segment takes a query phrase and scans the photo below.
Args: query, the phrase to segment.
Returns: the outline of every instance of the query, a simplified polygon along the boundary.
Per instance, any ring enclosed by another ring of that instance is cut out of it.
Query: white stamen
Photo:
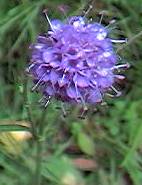
[[[59,83],[60,87],[64,86],[62,85],[64,84],[62,84],[66,74],[65,73],[67,72],[64,72],[64,73]]]
[[[116,87],[111,86],[111,89],[115,92],[117,97],[119,97],[121,94],[122,93],[115,88]]]
[[[36,64],[31,64],[28,69],[30,69],[27,71],[31,71],[29,70],[35,66],[35,65]]]
[[[113,39],[111,39],[111,42],[116,43],[127,43],[128,41],[127,37],[126,39],[119,40]]]
[[[122,68],[129,68],[130,66],[130,64],[126,63],[127,64],[118,65],[111,68],[111,70]]]
[[[41,82],[41,78],[35,85],[32,89],[33,92],[38,86]]]
[[[115,96],[109,93],[104,94],[112,98],[115,97]]]
[[[43,75],[39,80],[34,86],[32,89],[33,92],[39,85],[42,81],[42,80],[46,74],[44,73]]]
[[[84,114],[88,109],[82,96],[80,94],[80,98],[83,105],[84,113],[81,115],[85,115]]]
[[[84,16],[82,17],[86,17],[86,16],[90,11],[93,7],[91,4],[86,12],[84,12]]]
[[[99,23],[101,24],[104,16],[106,13],[106,11],[104,10],[99,13],[101,16]]]
[[[42,98],[38,100],[39,103],[43,103],[43,102],[45,98],[44,95]]]
[[[64,107],[64,103],[61,103],[61,109],[63,113],[63,116],[66,117],[67,113]]]
[[[125,76],[121,75],[115,75],[116,78],[120,80],[124,80],[125,78]]]
[[[75,86],[77,98],[80,97],[79,94],[77,86],[77,82],[75,82]]]
[[[51,97],[50,95],[48,99],[47,100],[47,101],[44,106],[45,106],[45,109],[47,107],[50,101]]]
[[[49,18],[45,10],[44,12],[45,16],[52,30],[55,31]]]
[[[114,19],[112,19],[106,27],[107,28],[117,22],[116,21],[115,19]],[[116,28],[115,26],[114,28],[110,28],[111,30]]]
[[[101,17],[99,22],[101,25],[104,15],[105,14],[101,14]]]

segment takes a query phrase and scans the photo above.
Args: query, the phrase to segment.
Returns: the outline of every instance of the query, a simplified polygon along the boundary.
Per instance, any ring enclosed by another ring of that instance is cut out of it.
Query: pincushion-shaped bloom
[[[108,30],[104,26],[99,23],[88,23],[84,18],[79,16],[68,18],[64,23],[59,20],[54,20],[50,22],[51,30],[46,34],[38,36],[36,44],[31,45],[32,53],[31,62],[28,71],[32,76],[34,80],[35,85],[32,89],[38,89],[45,97],[59,99],[63,101],[74,103],[80,103],[84,105],[89,104],[95,104],[102,101],[102,99],[106,92],[112,89],[118,93],[113,86],[116,78],[122,79],[123,76],[116,74],[116,70],[120,67],[126,67],[128,64],[118,65],[118,58],[113,48],[113,42],[125,42],[122,40],[113,40],[108,37]]]

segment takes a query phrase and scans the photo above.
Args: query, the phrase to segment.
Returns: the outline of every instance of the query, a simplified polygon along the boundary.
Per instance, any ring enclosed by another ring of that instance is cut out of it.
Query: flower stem
[[[31,105],[28,98],[28,80],[25,74],[24,79],[23,93],[23,97],[24,103],[27,113],[28,118],[30,125],[33,138],[37,137],[36,136],[36,132],[35,127],[36,129],[35,125],[35,121],[34,121],[32,116]]]
[[[42,114],[41,117],[41,119],[39,121],[39,125],[36,141],[36,148],[37,146],[36,150],[37,148],[36,155],[36,166],[34,178],[34,184],[37,185],[41,185],[42,180],[41,176],[42,168],[42,162],[43,156],[42,158],[44,143],[44,126],[46,115],[46,111],[47,113],[46,109],[45,109]]]
[[[42,140],[41,142],[39,138],[37,142],[36,145],[37,143],[36,147],[37,147],[36,159],[35,163],[36,161],[36,166],[34,178],[35,183],[33,184],[37,185],[40,185],[41,183],[41,177],[42,163],[42,156],[43,146],[42,148],[43,145]]]

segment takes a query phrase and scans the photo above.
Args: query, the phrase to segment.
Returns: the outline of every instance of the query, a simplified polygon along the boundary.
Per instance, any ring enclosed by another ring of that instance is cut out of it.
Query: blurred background
[[[130,185],[142,185],[142,51],[142,0],[94,0],[90,1],[80,0],[10,0],[0,0],[0,185],[47,185]],[[128,43],[116,46],[119,54],[124,62],[129,62],[131,66],[125,73],[126,79],[121,82],[118,87],[122,92],[122,96],[118,98],[107,99],[103,106],[98,106],[94,109],[83,119],[78,119],[79,110],[78,108],[67,106],[69,113],[65,118],[60,108],[60,102],[53,101],[46,110],[38,102],[42,95],[35,92],[31,92],[32,83],[30,78],[27,79],[24,74],[30,58],[29,45],[35,41],[37,34],[47,32],[48,25],[42,10],[47,9],[48,15],[51,19],[56,18],[64,19],[66,14],[67,16],[76,15],[82,15],[83,10],[87,10],[90,4],[94,6],[87,16],[98,22],[101,16],[101,12],[105,13],[102,24],[107,25],[111,22],[115,22],[110,26],[113,38],[128,38]],[[33,132],[39,132],[38,143],[28,128],[31,128]],[[40,174],[37,181],[34,179]],[[41,144],[37,147],[40,142]]]

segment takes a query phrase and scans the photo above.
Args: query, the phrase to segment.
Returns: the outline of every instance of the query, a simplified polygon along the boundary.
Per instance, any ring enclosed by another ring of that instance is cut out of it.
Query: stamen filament
[[[45,109],[47,107],[50,101],[51,97],[50,95],[47,100],[47,101],[44,106],[45,106]]]
[[[127,43],[128,41],[128,39],[117,40],[115,39],[111,39],[111,42],[116,43]]]
[[[39,86],[42,81],[42,80],[46,74],[44,73],[43,75],[39,80],[34,86],[32,89],[33,92],[38,86]]]
[[[49,18],[47,14],[47,11],[45,9],[44,12],[42,13],[44,13],[48,23],[49,23],[50,26],[53,31],[55,31]]]
[[[125,64],[123,64],[112,67],[111,70],[122,68],[129,68],[131,66],[127,63]]]
[[[111,86],[111,89],[115,92],[117,97],[119,97],[121,94],[122,93],[115,88],[116,87]]]
[[[115,75],[116,78],[120,80],[124,80],[125,78],[125,76],[121,75]]]

